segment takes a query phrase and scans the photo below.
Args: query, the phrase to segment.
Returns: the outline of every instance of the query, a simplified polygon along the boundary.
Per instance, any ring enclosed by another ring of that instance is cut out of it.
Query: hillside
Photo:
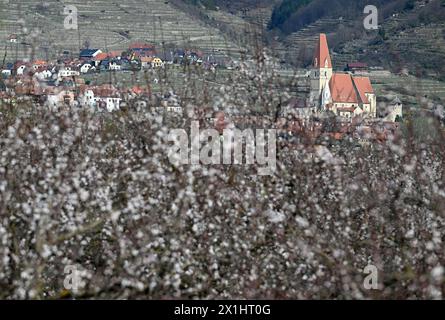
[[[336,68],[343,69],[348,62],[363,61],[370,65],[387,68],[396,73],[405,70],[418,77],[431,77],[445,81],[445,71],[443,63],[445,56],[445,0],[377,0],[371,1],[359,0],[354,2],[343,0],[336,1],[322,0],[283,0],[276,2],[271,1],[268,6],[264,3],[260,6],[251,5],[249,1],[244,2],[245,6],[243,10],[223,9],[217,12],[203,9],[212,17],[222,24],[222,16],[226,15],[225,21],[237,21],[229,16],[234,15],[262,29],[256,32],[283,62],[293,64],[298,67],[305,67],[310,63],[316,36],[322,32],[328,34],[329,42],[335,58]],[[379,31],[367,31],[363,26],[363,8],[368,4],[375,4],[379,10]]]
[[[298,65],[304,66],[310,63],[314,40],[319,32],[327,33],[331,47],[335,56],[335,63],[337,68],[344,68],[347,62],[358,61],[366,62],[372,66],[380,66],[388,68],[397,73],[405,69],[411,74],[422,77],[427,76],[445,80],[445,70],[442,63],[445,57],[444,25],[445,7],[440,0],[434,1],[415,1],[413,9],[398,11],[397,7],[392,8],[393,12],[388,18],[380,17],[380,31],[367,31],[362,27],[363,13],[359,18],[335,17],[324,17],[288,35],[281,34],[277,52],[281,57]]]
[[[126,49],[131,42],[140,41],[149,41],[159,45],[163,43],[181,46],[197,47],[207,51],[218,52],[237,55],[239,49],[225,35],[216,28],[210,27],[198,19],[192,17],[164,0],[129,0],[124,2],[101,0],[95,0],[82,3],[72,0],[63,1],[51,0],[46,1],[26,0],[15,2],[0,0],[0,20],[2,24],[0,31],[0,42],[4,44],[0,49],[0,55],[4,55],[5,49],[9,50],[9,56],[28,57],[32,54],[32,46],[35,45],[35,55],[45,58],[54,56],[58,52],[69,50],[75,52],[87,43],[94,47],[109,49]],[[76,5],[78,10],[79,31],[63,29],[63,22],[65,17],[62,13],[64,5]],[[7,40],[10,34],[19,34],[19,43],[15,45],[8,44]]]
[[[262,1],[205,0],[131,0],[124,2],[97,0],[78,5],[79,14],[79,31],[61,29],[65,17],[61,14],[64,4],[77,4],[72,0],[62,2],[54,0],[47,1],[27,0],[12,2],[1,0],[0,27],[0,56],[8,50],[8,59],[29,57],[33,54],[38,57],[49,58],[65,50],[74,52],[88,44],[106,49],[126,49],[131,42],[143,41],[180,46],[196,47],[213,54],[239,57],[240,52],[260,44],[269,46],[284,63],[290,63],[298,67],[305,67],[310,63],[314,41],[320,32],[327,33],[335,60],[336,68],[343,68],[347,62],[362,61],[375,66],[381,66],[398,73],[405,69],[414,75],[445,80],[443,61],[445,57],[444,32],[445,0],[375,0],[371,1],[285,0]],[[379,31],[366,31],[363,27],[363,8],[365,4],[378,4],[381,27]],[[19,33],[19,44],[11,44],[7,42],[8,35]]]
[[[386,18],[397,12],[409,9],[413,7],[414,0],[357,0],[353,1],[347,0],[339,0],[335,1],[325,0],[283,0],[280,4],[274,7],[269,26],[269,30],[278,29],[287,34],[297,31],[304,27],[321,19],[342,17],[348,19],[355,19],[363,14],[363,8],[368,5],[374,5],[379,9],[381,18]]]

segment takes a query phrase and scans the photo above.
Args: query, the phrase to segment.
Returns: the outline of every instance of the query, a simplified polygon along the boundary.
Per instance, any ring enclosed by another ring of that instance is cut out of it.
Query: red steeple
[[[313,62],[313,66],[316,68],[332,68],[332,64],[329,52],[329,49],[327,41],[326,34],[320,34],[319,39],[319,41],[316,47]]]

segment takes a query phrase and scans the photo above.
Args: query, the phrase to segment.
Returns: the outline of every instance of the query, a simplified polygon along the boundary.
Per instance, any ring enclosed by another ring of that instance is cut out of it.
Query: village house
[[[201,51],[197,50],[188,50],[187,53],[187,57],[188,61],[192,64],[202,64],[203,60],[203,54]]]
[[[7,63],[3,68],[1,71],[2,78],[7,78],[11,76],[14,68],[14,64],[12,63]]]
[[[62,68],[58,71],[58,78],[68,77],[79,76],[80,74],[80,72],[76,70],[73,70],[73,68],[69,66],[66,66]]]
[[[147,69],[151,67],[152,65],[153,59],[155,58],[151,57],[141,57],[141,66],[143,69]]]
[[[109,51],[107,54],[109,59],[119,59],[121,58],[122,52],[117,50],[113,50],[115,51]]]
[[[64,88],[58,87],[49,87],[44,90],[44,92],[46,96],[46,100],[45,105],[50,108],[64,106],[62,105],[73,106],[77,105],[76,101],[75,94],[72,90],[68,90]]]
[[[91,60],[99,54],[103,53],[102,52],[101,50],[97,49],[83,49],[80,51],[79,58],[82,60]]]
[[[100,86],[94,87],[89,87],[83,88],[80,99],[81,105],[93,108],[96,108],[100,110],[105,109],[110,112],[120,109],[120,104],[122,100],[119,91],[111,85],[104,85]]]
[[[50,72],[47,67],[40,67],[39,70],[38,68],[34,74],[34,77],[41,81],[45,81],[51,78],[52,76],[51,70]]]
[[[161,104],[165,109],[168,113],[182,114],[182,108],[180,104],[180,97],[173,92],[171,90],[170,92],[164,95],[161,101]]]
[[[18,38],[16,34],[12,34],[8,37],[8,41],[11,43],[16,43],[18,42]]]
[[[12,90],[16,96],[21,96],[29,98],[30,97],[34,99],[35,98],[43,94],[43,90],[38,80],[33,77],[24,76],[14,79],[10,79],[8,85]]]
[[[109,59],[109,55],[106,53],[100,52],[102,53],[100,53],[93,57],[92,58],[89,62],[88,60],[88,64],[97,68],[102,62]]]
[[[318,43],[315,52],[312,67],[310,74],[310,89],[309,104],[316,107],[321,111],[331,111],[335,114],[349,120],[355,116],[360,115],[364,117],[373,118],[377,116],[376,111],[377,107],[376,96],[369,77],[359,76],[355,76],[350,73],[334,73],[326,36],[325,34],[320,34]]]
[[[80,69],[80,73],[84,74],[89,72],[93,70],[95,70],[95,66],[94,66],[90,63],[85,63],[81,65]]]
[[[179,49],[178,49],[174,51],[173,56],[173,62],[176,64],[182,64],[185,58],[185,50]]]
[[[345,69],[346,72],[357,73],[365,73],[369,72],[369,69],[367,64],[366,63],[358,62],[354,62],[352,63],[348,63]]]
[[[173,51],[167,51],[160,54],[158,54],[157,57],[159,57],[164,63],[165,64],[173,64],[174,60],[174,56]]]
[[[3,69],[1,72],[2,78],[7,78],[11,76],[12,72],[12,70],[8,69]]]
[[[134,43],[129,46],[129,51],[133,57],[152,57],[156,56],[156,50],[155,46],[150,44],[142,43],[136,42],[138,43]]]
[[[151,65],[151,67],[154,68],[160,68],[164,67],[164,63],[160,58],[156,57],[152,60]]]
[[[25,69],[26,71],[27,67],[26,65],[22,65],[18,67],[17,67],[16,71],[16,75],[24,75],[25,73]]]
[[[32,67],[34,70],[38,70],[39,68],[44,67],[47,65],[47,62],[43,60],[37,60],[32,63]]]

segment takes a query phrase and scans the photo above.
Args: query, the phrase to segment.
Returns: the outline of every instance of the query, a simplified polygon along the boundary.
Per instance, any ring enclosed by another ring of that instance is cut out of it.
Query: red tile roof
[[[108,58],[108,54],[106,53],[101,53],[97,54],[94,58],[93,56],[93,60],[97,61],[101,61],[106,59]]]
[[[109,57],[111,58],[115,58],[121,56],[122,52],[117,50],[113,50],[115,51],[110,51],[108,54]]]
[[[351,62],[353,63],[349,63],[346,65],[350,68],[366,68],[369,66],[365,63],[357,62]]]
[[[102,86],[93,87],[89,88],[94,92],[94,96],[103,98],[106,97],[114,97],[116,98],[120,96],[119,91],[112,85],[100,85]]]
[[[362,103],[369,103],[369,101],[366,95],[366,93],[371,94],[369,93],[374,93],[370,79],[367,77],[353,77],[354,83],[357,90]]]
[[[33,64],[38,66],[42,66],[47,64],[47,62],[43,60],[35,60]]]
[[[331,79],[329,84],[333,102],[336,103],[370,103],[366,95],[367,93],[369,94],[374,93],[370,79],[367,77],[355,77],[349,74],[345,73],[334,73]]]
[[[141,58],[141,62],[145,62],[149,63],[153,62],[154,58],[152,57],[148,57],[144,56],[142,57]]]
[[[330,57],[329,48],[328,46],[326,34],[320,34],[318,43],[316,48],[313,62],[313,66],[317,68],[322,68],[326,66],[326,63],[328,68],[332,68],[332,62]]]
[[[130,51],[132,49],[154,49],[155,47],[154,45],[150,44],[143,43],[137,42],[132,44],[129,47]]]
[[[358,103],[358,98],[353,83],[352,76],[349,74],[334,73],[329,84],[333,103]]]

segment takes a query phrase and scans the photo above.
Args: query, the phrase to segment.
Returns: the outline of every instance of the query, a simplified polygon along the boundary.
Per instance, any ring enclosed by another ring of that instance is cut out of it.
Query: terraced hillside
[[[284,38],[279,44],[279,45],[275,50],[277,54],[283,59],[296,65],[303,66],[309,62],[312,56],[319,33],[331,33],[339,27],[339,25],[347,25],[351,22],[342,20],[330,18],[324,18],[326,19],[321,19],[296,32],[292,33]],[[334,65],[337,61],[333,61]]]
[[[432,3],[428,12],[424,1],[416,1],[413,10],[394,14],[385,19],[380,21],[380,31],[364,31],[362,24],[363,15],[354,20],[340,17],[330,18],[323,18],[289,35],[282,36],[276,51],[281,58],[300,66],[306,66],[310,61],[315,40],[320,32],[328,33],[330,45],[333,52],[335,68],[343,69],[348,62],[363,61],[371,65],[384,67],[396,72],[406,69],[411,74],[421,77],[432,77],[445,80],[445,67],[442,63],[445,59],[445,22],[437,20]]]
[[[1,56],[8,49],[8,56],[16,56],[23,58],[30,57],[34,43],[36,56],[44,58],[53,56],[61,51],[68,50],[76,52],[88,42],[90,46],[108,49],[126,49],[131,42],[140,41],[147,41],[159,44],[163,42],[192,47],[223,54],[237,55],[240,49],[217,29],[208,26],[174,7],[164,0],[127,0],[122,2],[111,0],[98,0],[88,1],[66,0],[62,1],[54,0],[39,1],[33,0],[20,0],[14,1],[0,0],[0,43],[5,44],[0,47]],[[64,5],[75,5],[78,10],[78,18],[79,30],[64,30],[63,23],[65,17],[62,13]],[[10,34],[18,34],[19,38],[18,44],[12,44],[7,41]]]

